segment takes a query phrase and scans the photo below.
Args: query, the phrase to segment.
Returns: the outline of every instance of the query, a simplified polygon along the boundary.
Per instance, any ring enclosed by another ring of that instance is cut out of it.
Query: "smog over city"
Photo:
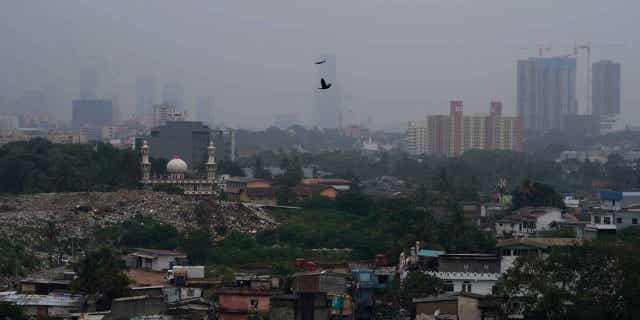
[[[507,320],[640,319],[640,89],[640,1],[613,0],[0,0],[0,287],[0,320]]]
[[[326,53],[335,54],[342,107],[348,110],[349,121],[364,123],[371,119],[376,127],[399,129],[406,121],[432,113],[447,113],[448,100],[461,99],[469,112],[484,112],[491,99],[502,99],[506,114],[516,114],[516,60],[538,55],[539,47],[546,47],[545,56],[559,56],[573,53],[573,46],[592,42],[592,60],[609,59],[622,64],[622,114],[640,120],[635,108],[640,102],[640,97],[634,88],[640,68],[636,15],[640,5],[634,1],[615,0],[606,2],[587,0],[551,1],[392,0],[348,1],[122,1],[7,1],[0,4],[2,48],[0,55],[0,94],[5,100],[17,99],[26,91],[41,90],[53,97],[46,107],[67,122],[71,117],[71,100],[79,96],[82,70],[93,69],[98,73],[97,93],[99,97],[116,97],[123,116],[135,113],[135,84],[138,77],[153,77],[159,102],[162,85],[179,82],[184,88],[184,104],[192,110],[200,97],[214,97],[216,119],[234,127],[265,128],[272,124],[274,113],[295,113],[301,122],[311,124],[314,90],[317,86],[315,59]],[[585,98],[579,94],[581,109]]]

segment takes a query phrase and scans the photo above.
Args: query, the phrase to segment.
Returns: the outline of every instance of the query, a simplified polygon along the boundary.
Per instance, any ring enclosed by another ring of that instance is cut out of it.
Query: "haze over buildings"
[[[374,118],[376,126],[403,124],[409,119],[435,113],[453,97],[463,99],[467,112],[483,112],[490,97],[500,96],[508,113],[516,113],[516,60],[536,55],[538,44],[551,47],[546,56],[564,55],[575,42],[593,42],[592,61],[608,59],[624,65],[621,82],[621,108],[625,118],[639,119],[640,92],[633,89],[640,78],[639,50],[633,43],[638,41],[636,12],[640,9],[640,3],[625,0],[601,1],[594,0],[534,1],[385,1],[348,2],[332,0],[317,2],[281,1],[277,3],[253,1],[190,1],[186,3],[166,0],[138,2],[115,0],[106,2],[64,1],[29,1],[7,0],[0,3],[1,35],[4,49],[0,54],[0,96],[13,103],[25,92],[35,90],[46,92],[45,87],[54,84],[62,101],[46,107],[59,118],[68,121],[71,117],[71,100],[81,98],[79,76],[85,69],[95,67],[99,77],[97,98],[105,98],[103,92],[116,93],[122,114],[129,115],[136,112],[136,78],[142,75],[155,75],[158,94],[164,84],[173,81],[181,83],[186,93],[184,106],[191,109],[199,96],[216,96],[216,106],[230,125],[257,128],[271,124],[273,114],[298,113],[305,124],[311,124],[317,70],[311,62],[324,52],[334,53],[341,60],[337,74],[339,85],[358,119]],[[88,80],[86,90],[94,86]],[[155,103],[163,102],[157,94]]]
[[[593,98],[592,102],[593,114],[596,115],[616,115],[620,114],[621,108],[621,68],[620,64],[609,60],[603,60],[593,64],[592,96]]]

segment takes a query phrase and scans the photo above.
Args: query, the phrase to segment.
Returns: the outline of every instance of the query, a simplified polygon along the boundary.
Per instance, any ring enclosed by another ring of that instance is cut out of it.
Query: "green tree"
[[[108,247],[102,247],[94,251],[88,252],[74,267],[77,276],[72,285],[75,292],[81,292],[87,294],[90,300],[95,301],[98,308],[104,310],[110,308],[112,300],[126,295],[130,281],[125,272],[126,268],[120,254],[113,249]]]
[[[438,278],[426,274],[422,272],[409,272],[403,282],[401,284],[398,279],[395,280],[391,290],[395,296],[399,297],[400,306],[407,310],[412,310],[413,306],[413,299],[426,297],[439,294],[444,292],[444,281]]]
[[[162,249],[174,249],[177,247],[178,235],[177,229],[172,225],[163,223],[151,217],[138,214],[122,222],[120,226],[116,226],[115,233],[119,235],[119,239],[118,244],[128,247],[140,247]]]
[[[532,182],[527,179],[522,184],[520,187],[515,190],[514,189],[512,203],[513,209],[517,209],[529,206],[543,206],[564,208],[564,203],[561,195],[554,190],[551,186],[536,182]]]
[[[182,239],[181,246],[187,255],[191,264],[206,264],[208,261],[209,254],[212,247],[211,245],[212,237],[211,233],[206,229],[202,228],[198,228],[187,232]]]
[[[29,319],[22,308],[19,306],[10,302],[0,301],[0,320],[25,320]]]
[[[533,319],[633,319],[640,311],[640,275],[637,271],[640,266],[640,251],[636,243],[616,240],[612,241],[598,241],[575,247],[555,248],[548,257],[533,255],[519,258],[516,263],[500,281],[497,286],[497,295],[509,304],[510,300],[516,300],[524,304],[525,318]]]

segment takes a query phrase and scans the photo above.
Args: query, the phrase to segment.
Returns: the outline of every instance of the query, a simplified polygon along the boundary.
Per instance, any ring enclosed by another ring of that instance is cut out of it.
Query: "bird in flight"
[[[323,60],[315,62],[316,65],[322,64],[326,62],[326,59],[323,59]]]
[[[331,87],[331,83],[326,83],[324,78],[321,78],[321,87],[318,89],[324,90],[329,89]]]

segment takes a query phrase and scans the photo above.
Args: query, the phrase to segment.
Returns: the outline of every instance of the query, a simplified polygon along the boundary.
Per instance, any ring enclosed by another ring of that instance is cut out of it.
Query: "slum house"
[[[295,295],[295,303],[288,304],[296,307],[295,313],[300,319],[321,320],[329,319],[330,315],[334,314],[341,317],[350,315],[350,297],[346,293],[346,275],[322,271],[318,272],[300,272],[293,275],[291,288]]]
[[[134,296],[118,298],[112,301],[111,314],[111,319],[116,320],[128,320],[137,317],[161,315],[166,314],[167,306],[163,298],[164,297],[152,297],[144,295],[139,296]]]
[[[35,273],[20,281],[19,289],[19,293],[26,294],[32,294],[47,295],[53,292],[71,292],[71,286],[72,282],[75,277],[75,272],[61,268],[57,268],[53,269],[47,270]]]
[[[180,265],[186,265],[187,261],[187,255],[183,252],[172,250],[148,249],[142,249],[140,248],[125,256],[125,262],[127,267],[132,268],[143,269],[155,271],[165,271],[173,268],[173,266]]]
[[[64,318],[72,313],[80,311],[83,305],[85,300],[84,296],[65,293],[54,293],[46,295],[34,294],[22,294],[14,292],[2,292],[0,295],[0,302],[7,302],[15,304],[23,308],[27,315],[34,318],[41,317]]]
[[[270,309],[270,298],[278,293],[276,291],[245,288],[222,288],[214,290],[214,294],[218,297],[217,320],[244,320],[248,319],[250,315],[263,313],[264,314],[268,313]]]
[[[448,319],[465,320],[495,320],[500,319],[501,313],[500,306],[495,300],[490,297],[464,292],[466,293],[448,293],[437,296],[413,299],[415,310],[414,318]]]

